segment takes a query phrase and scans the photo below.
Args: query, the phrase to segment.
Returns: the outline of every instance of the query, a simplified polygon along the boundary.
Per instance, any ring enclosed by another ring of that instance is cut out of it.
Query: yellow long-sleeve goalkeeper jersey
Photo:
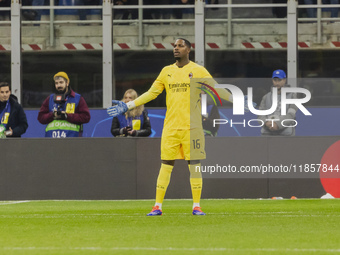
[[[212,80],[212,78],[208,71],[202,66],[201,66],[191,61],[187,65],[180,67],[174,64],[164,67],[161,72],[148,91],[143,94],[134,101],[136,106],[144,104],[154,99],[165,89],[166,91],[166,104],[167,108],[166,117],[164,123],[164,128],[169,129],[178,129],[187,130],[195,128],[202,127],[201,112],[201,102],[200,98],[201,90],[196,87],[201,87],[201,84],[195,87],[190,84],[190,80],[193,78],[207,78],[207,80]],[[218,92],[221,98],[228,100],[230,99],[230,93],[224,89],[219,89]],[[214,85],[209,82],[210,85]]]

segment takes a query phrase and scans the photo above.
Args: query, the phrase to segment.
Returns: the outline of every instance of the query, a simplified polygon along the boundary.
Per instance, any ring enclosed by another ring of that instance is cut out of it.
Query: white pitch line
[[[2,201],[1,200],[0,205],[8,205],[13,204],[24,203],[31,202],[27,200],[25,201]]]
[[[146,202],[150,201],[154,202],[154,199],[133,199],[117,200],[111,199],[113,200],[79,200],[73,199],[69,200],[57,199],[53,199],[51,200],[28,200],[28,202]],[[204,201],[224,201],[222,200],[231,201],[241,201],[239,202],[246,201],[274,201],[278,202],[281,201],[285,201],[292,200],[288,198],[281,200],[274,200],[270,198],[263,198],[243,199],[238,199],[230,198],[224,199],[216,198],[212,199],[208,198],[210,199],[201,199]],[[192,201],[191,197],[186,199],[167,199],[167,201]],[[299,199],[299,201],[303,201],[308,200],[308,201],[315,200],[321,201],[320,200],[319,198],[301,198],[303,199]]]
[[[146,217],[146,212],[144,213],[123,214],[117,213],[104,213],[102,214],[98,213],[94,214],[89,213],[89,214],[84,213],[80,214],[71,214],[63,213],[51,215],[35,214],[29,214],[19,215],[21,214],[13,215],[1,215],[0,213],[0,218],[41,218],[39,219],[48,218],[52,218],[56,219],[61,218],[74,218],[81,217],[86,218],[103,217],[110,218],[118,216],[123,217]],[[340,214],[297,214],[286,212],[262,212],[259,214],[247,212],[243,213],[241,212],[229,213],[208,213],[206,217],[213,216],[225,216],[232,217],[249,216],[262,218],[265,217],[287,217],[291,218],[302,217],[340,217]],[[166,213],[166,211],[162,217],[182,217],[180,216],[186,217],[192,214],[187,212],[179,213]]]
[[[99,247],[2,247],[0,250],[58,250],[62,251],[73,250],[81,250],[104,251],[178,251],[182,252],[185,251],[202,252],[206,251],[217,252],[274,252],[284,252],[307,253],[317,253],[321,252],[332,253],[340,253],[340,249],[315,249],[311,248],[307,249],[293,248],[281,248],[283,249],[277,248],[229,248],[225,247],[215,248],[198,248],[162,247],[159,248],[155,247],[113,247],[109,248]]]

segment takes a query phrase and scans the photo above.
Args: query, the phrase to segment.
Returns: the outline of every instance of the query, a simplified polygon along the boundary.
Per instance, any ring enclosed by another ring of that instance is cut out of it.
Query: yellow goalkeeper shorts
[[[173,160],[177,159],[194,160],[200,160],[206,158],[205,147],[205,139],[203,129],[197,128],[198,129],[186,130],[178,130],[164,129],[162,134],[161,145],[161,160]]]

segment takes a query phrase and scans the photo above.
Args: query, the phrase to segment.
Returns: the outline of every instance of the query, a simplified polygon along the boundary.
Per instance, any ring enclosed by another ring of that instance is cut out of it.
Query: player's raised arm
[[[203,85],[204,86],[209,90],[215,94],[217,94],[220,98],[230,102],[233,102],[233,98],[232,95],[227,89],[223,88],[216,88],[216,85],[219,83],[213,79],[206,69],[204,69],[206,73],[205,74],[205,78],[201,80],[203,81],[198,83]]]
[[[216,88],[217,83],[218,84],[213,78],[209,77],[206,78],[212,78],[210,79],[204,80],[204,82],[199,82],[200,84],[205,85],[206,88],[211,91],[219,97],[225,100],[233,103],[233,94],[229,92],[230,91],[225,88]],[[243,103],[244,101],[244,107],[245,111],[249,111],[249,107],[248,98],[247,96],[244,96]],[[250,103],[254,106],[252,107],[256,107],[256,103],[252,102]]]
[[[199,74],[198,79],[201,81],[197,82],[203,86],[206,86],[206,88],[216,94],[221,98],[227,101],[232,102],[233,102],[232,98],[232,94],[227,90],[223,88],[216,88],[215,85],[219,83],[216,81],[215,80],[207,70],[206,68],[202,67],[199,70]]]
[[[233,96],[227,89],[221,88],[216,88],[216,90],[221,98],[223,98],[223,99],[233,103]],[[249,110],[248,97],[246,96],[244,96],[244,108],[247,113]],[[252,107],[256,107],[257,104],[255,102],[251,102],[251,104],[254,106]]]
[[[124,101],[113,100],[112,103],[116,105],[107,108],[107,112],[109,116],[115,117],[124,113],[131,109],[132,109],[140,105],[146,104],[150,101],[154,100],[160,93],[162,93],[164,86],[157,81],[159,80],[156,80],[148,91],[143,94],[134,100],[127,103],[122,102]]]
[[[232,102],[233,102],[233,98],[231,93],[226,89],[222,88],[215,88],[215,89],[220,97],[221,98],[227,101]],[[216,82],[215,84],[217,84]]]
[[[144,93],[133,101],[132,101],[130,106],[127,106],[133,108],[147,103],[153,100],[160,94],[161,94],[164,89],[164,86],[156,80],[149,90],[148,91]]]

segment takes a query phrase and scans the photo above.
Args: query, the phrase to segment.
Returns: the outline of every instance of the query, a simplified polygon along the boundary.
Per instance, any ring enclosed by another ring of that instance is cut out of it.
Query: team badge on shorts
[[[193,76],[193,75],[190,71],[189,76],[190,80]]]

